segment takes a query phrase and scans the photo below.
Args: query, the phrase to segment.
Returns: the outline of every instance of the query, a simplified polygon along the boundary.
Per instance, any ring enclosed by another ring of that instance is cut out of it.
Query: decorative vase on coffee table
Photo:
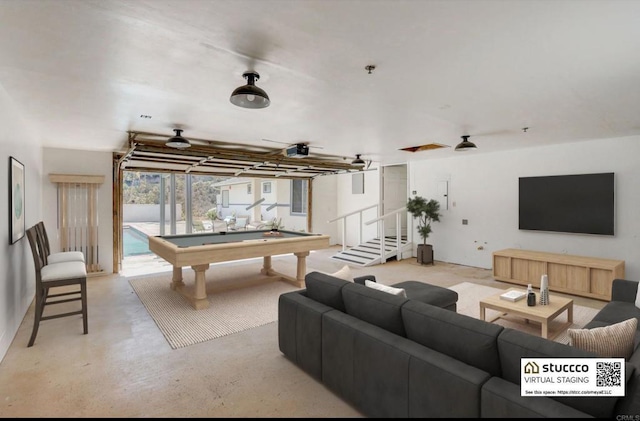
[[[548,305],[549,303],[549,296],[548,277],[545,273],[541,278],[540,287],[540,305]]]

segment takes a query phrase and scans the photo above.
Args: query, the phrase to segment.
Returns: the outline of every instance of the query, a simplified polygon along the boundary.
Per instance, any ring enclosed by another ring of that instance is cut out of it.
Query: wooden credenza
[[[550,290],[609,301],[611,300],[611,289],[612,281],[617,278],[625,278],[625,261],[609,259],[514,249],[506,249],[493,252],[493,276],[497,280],[523,285],[531,284],[539,289],[542,274],[547,274]]]

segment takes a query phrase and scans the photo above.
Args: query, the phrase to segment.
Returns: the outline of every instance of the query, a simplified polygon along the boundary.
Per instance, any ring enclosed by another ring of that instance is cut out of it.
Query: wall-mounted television
[[[530,230],[603,235],[614,235],[614,173],[598,173],[594,174],[558,175],[551,176],[519,177],[519,230]]]

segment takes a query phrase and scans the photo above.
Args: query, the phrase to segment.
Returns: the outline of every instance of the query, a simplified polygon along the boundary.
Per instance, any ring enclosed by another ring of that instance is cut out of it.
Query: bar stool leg
[[[88,334],[88,313],[87,306],[88,308],[87,301],[87,293],[86,278],[81,284],[82,309],[84,334]]]
[[[44,303],[46,299],[46,293],[47,295],[46,289],[43,291],[37,291],[36,294],[35,312],[34,323],[31,337],[27,346],[30,347],[34,344],[43,312],[44,307]]]

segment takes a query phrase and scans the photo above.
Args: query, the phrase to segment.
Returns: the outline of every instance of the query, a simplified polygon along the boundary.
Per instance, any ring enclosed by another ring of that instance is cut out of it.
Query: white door
[[[382,184],[382,204],[383,214],[386,214],[406,205],[407,199],[407,165],[392,165],[383,167],[382,176],[383,177]],[[385,218],[385,237],[396,237],[396,217]],[[404,211],[401,215],[401,236],[406,238],[407,232],[407,215]]]

